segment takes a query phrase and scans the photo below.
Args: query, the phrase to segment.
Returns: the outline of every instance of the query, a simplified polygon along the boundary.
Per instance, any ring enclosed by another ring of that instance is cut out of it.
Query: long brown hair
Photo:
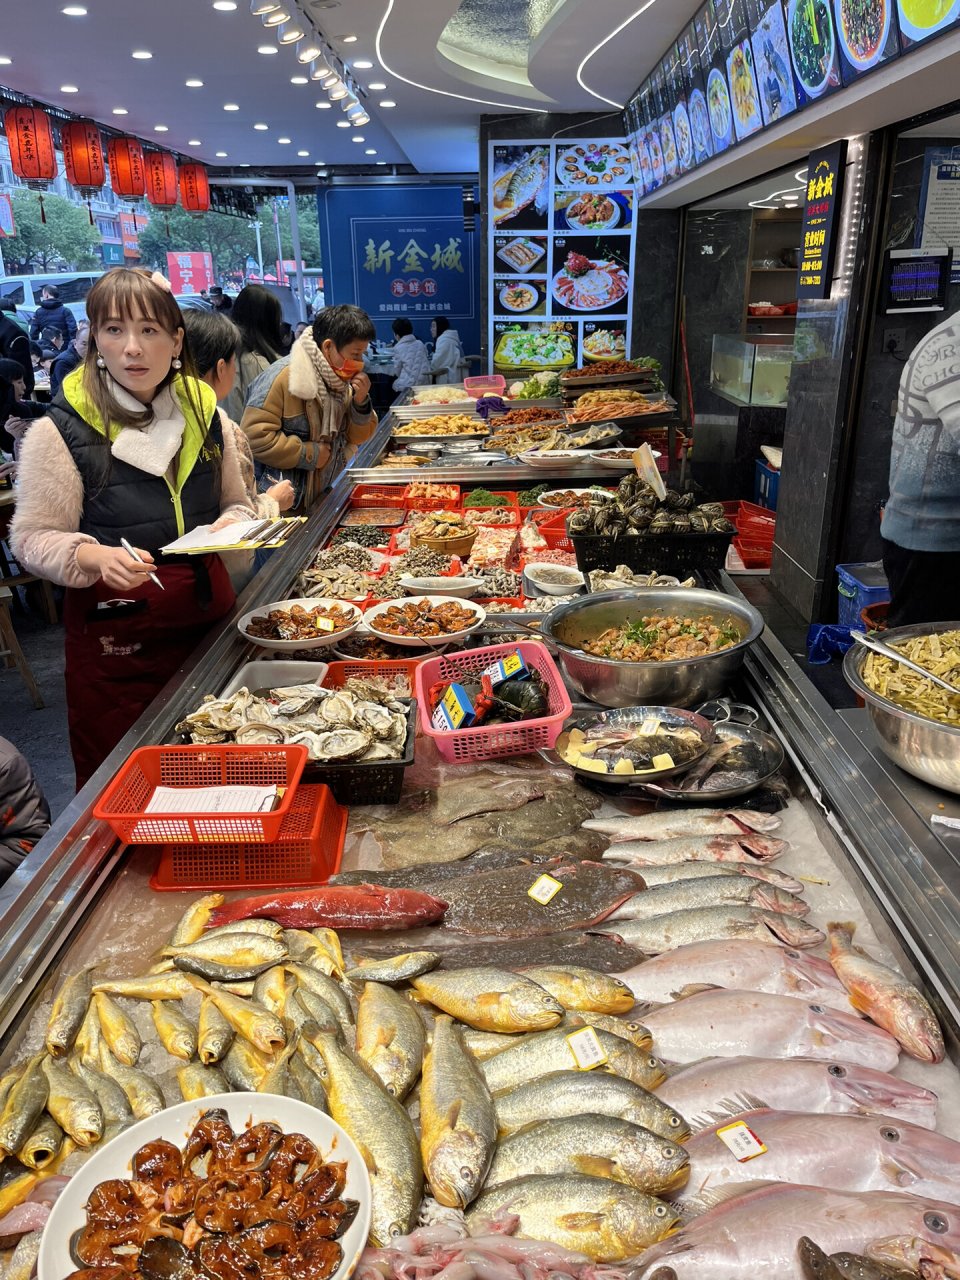
[[[117,267],[107,272],[96,281],[86,298],[86,307],[90,325],[90,339],[83,366],[83,388],[99,414],[108,440],[111,423],[123,427],[145,427],[153,420],[153,410],[147,405],[140,411],[131,410],[120,404],[113,393],[103,370],[98,367],[97,332],[113,317],[134,320],[141,318],[154,322],[172,337],[185,329],[182,313],[171,291],[155,283],[150,272],[143,268],[127,268]],[[180,356],[187,399],[205,433],[209,426],[205,421],[200,393],[191,383],[199,376],[187,351],[182,350]],[[157,390],[170,384],[178,374],[172,365]]]

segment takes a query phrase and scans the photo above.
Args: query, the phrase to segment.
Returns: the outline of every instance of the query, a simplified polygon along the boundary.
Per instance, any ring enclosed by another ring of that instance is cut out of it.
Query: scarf
[[[129,427],[121,428],[111,443],[111,452],[114,457],[156,477],[161,477],[166,474],[182,442],[185,424],[184,415],[169,383],[157,394],[150,407],[153,414],[152,421],[143,428]],[[142,412],[145,406],[110,377],[110,390],[121,406],[135,412]]]
[[[315,432],[314,439],[329,442],[344,432],[353,400],[353,388],[339,378],[313,339],[312,333],[308,328],[294,344],[290,356],[288,387],[291,394],[304,401],[306,405],[315,404],[320,416],[319,430]]]
[[[322,383],[333,397],[339,400],[347,400],[353,389],[340,378],[316,343],[311,330],[307,328],[298,340],[298,344],[309,359],[318,383]]]

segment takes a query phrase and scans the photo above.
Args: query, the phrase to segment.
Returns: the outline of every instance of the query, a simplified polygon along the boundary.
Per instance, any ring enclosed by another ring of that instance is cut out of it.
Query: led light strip
[[[624,21],[588,52],[577,68],[576,79],[580,86],[592,96],[618,109],[623,110],[625,104],[614,101],[595,91],[588,86],[584,80],[582,73],[587,64],[598,52],[636,19],[653,6],[656,0],[647,0],[633,14]]]
[[[388,65],[383,52],[382,42],[385,29],[396,5],[396,0],[388,0],[387,7],[379,26],[376,37],[376,51],[379,62],[388,73],[404,83],[426,91],[464,101],[493,106],[509,110],[516,110],[536,114],[542,114],[551,108],[549,104],[533,107],[478,98],[456,93],[431,86],[409,79]],[[653,4],[656,0],[649,0]]]

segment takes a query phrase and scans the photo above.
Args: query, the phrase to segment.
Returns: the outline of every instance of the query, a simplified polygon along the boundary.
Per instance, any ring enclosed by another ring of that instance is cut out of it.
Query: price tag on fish
[[[744,1122],[739,1121],[716,1130],[716,1135],[734,1155],[738,1162],[746,1162],[766,1153],[768,1148]]]
[[[591,1070],[607,1062],[608,1058],[594,1028],[587,1026],[567,1036],[566,1040],[578,1069],[586,1071]]]
[[[548,905],[563,887],[562,882],[547,874],[542,874],[533,884],[527,892],[530,898],[542,905]]]

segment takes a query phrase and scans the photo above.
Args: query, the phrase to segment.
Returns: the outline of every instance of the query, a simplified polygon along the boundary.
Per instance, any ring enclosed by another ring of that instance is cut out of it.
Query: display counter
[[[783,819],[793,849],[783,868],[804,882],[816,923],[849,918],[858,923],[858,939],[912,974],[938,1011],[952,1055],[957,1056],[960,1031],[960,905],[956,867],[960,836],[930,823],[931,813],[957,814],[958,804],[914,783],[874,755],[867,735],[830,708],[777,640],[767,631],[750,651],[735,694],[756,705],[787,752],[791,798]],[[328,535],[384,444],[385,427],[360,452],[301,532],[273,557],[239,599],[234,611],[173,679],[7,883],[0,901],[0,1030],[3,1068],[39,1040],[56,983],[85,964],[104,964],[118,976],[145,972],[176,919],[196,894],[152,892],[148,883],[156,851],[121,847],[106,825],[91,818],[94,800],[136,746],[170,741],[176,723],[208,693],[218,694],[253,650],[236,629],[236,620],[251,607],[284,598],[297,575]],[[960,1084],[951,1061],[934,1068],[903,1057],[897,1073],[936,1090],[941,1099],[941,1130],[960,1137]],[[376,847],[363,832],[383,811],[353,809],[343,868],[378,866]],[[430,743],[417,738],[418,764],[408,788],[447,774],[433,768]],[[168,1102],[178,1101],[174,1074],[148,1055],[143,1065],[172,1090]],[[466,781],[483,765],[457,765],[456,778]],[[723,574],[712,585],[738,596],[733,582]]]

